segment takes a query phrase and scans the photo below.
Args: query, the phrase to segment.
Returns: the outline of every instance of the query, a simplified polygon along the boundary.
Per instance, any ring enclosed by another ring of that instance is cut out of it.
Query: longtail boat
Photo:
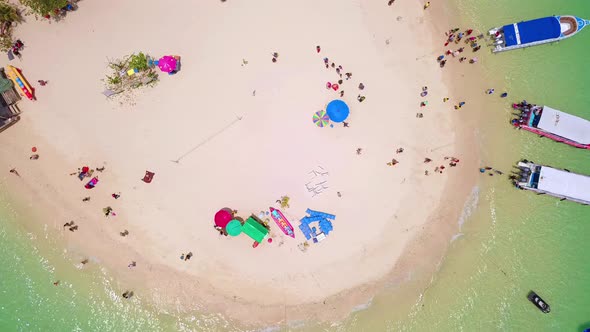
[[[282,231],[288,236],[295,238],[294,228],[282,213],[280,210],[271,207],[269,208],[271,215],[272,219],[273,219]]]

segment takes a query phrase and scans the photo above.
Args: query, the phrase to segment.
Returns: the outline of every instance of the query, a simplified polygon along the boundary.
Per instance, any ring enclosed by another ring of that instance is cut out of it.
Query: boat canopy
[[[590,144],[590,121],[552,108],[544,105],[540,119],[537,125],[538,128],[576,142],[582,144]]]
[[[558,38],[561,34],[561,26],[558,17],[552,16],[550,17],[541,18],[514,24],[506,25],[502,28],[504,33],[506,47],[537,42],[545,40]]]
[[[590,177],[588,176],[568,172],[564,170],[560,170],[545,166],[542,166],[540,172],[539,180],[537,189],[560,196],[567,197],[590,202]]]

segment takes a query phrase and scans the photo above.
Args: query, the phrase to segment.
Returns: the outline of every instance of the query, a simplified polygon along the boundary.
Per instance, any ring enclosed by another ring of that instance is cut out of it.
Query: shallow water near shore
[[[460,233],[455,236],[447,256],[429,288],[407,308],[408,299],[400,299],[401,292],[392,291],[381,295],[375,306],[355,314],[336,330],[342,331],[360,330],[365,331],[580,331],[590,326],[588,311],[590,304],[590,272],[586,263],[590,244],[585,239],[589,229],[590,211],[588,207],[514,189],[505,178],[481,176],[476,210],[465,221]],[[490,96],[490,106],[478,112],[481,118],[480,139],[482,163],[496,167],[507,173],[515,162],[522,158],[590,175],[590,153],[548,140],[526,132],[512,129],[509,123],[511,102],[526,99],[530,102],[547,105],[589,119],[590,96],[584,92],[584,87],[590,84],[590,68],[587,64],[587,46],[590,42],[590,31],[583,31],[571,39],[555,44],[485,56],[481,62],[486,72],[484,79],[493,82],[504,82],[504,86],[488,86],[496,89],[496,95]],[[590,4],[583,0],[563,2],[547,1],[479,1],[457,0],[454,4],[462,14],[464,26],[486,31],[492,27],[554,14],[567,14],[590,19]],[[546,315],[539,312],[525,297],[533,289],[552,305],[552,312]],[[505,100],[496,96],[503,91],[510,92]]]
[[[587,207],[512,189],[505,177],[482,177],[467,203],[461,229],[454,238],[449,253],[429,288],[419,297],[411,290],[390,289],[374,298],[368,306],[362,306],[340,325],[330,327],[322,326],[317,330],[354,331],[474,331],[579,331],[589,326],[590,290],[590,271],[586,266],[586,253],[590,248],[585,236],[588,232],[590,211]],[[17,213],[4,192],[0,197],[0,264],[2,300],[0,307],[0,331],[236,331],[218,316],[178,317],[172,314],[157,313],[141,303],[141,297],[123,302],[113,280],[99,269],[79,270],[58,246],[58,240],[38,238],[34,234],[46,234],[43,229],[28,230],[21,224],[26,216]],[[508,123],[510,116],[509,103],[524,98],[533,103],[545,104],[590,119],[590,97],[583,89],[590,84],[590,70],[587,64],[587,46],[590,42],[590,28],[574,37],[561,43],[483,57],[482,63],[490,80],[505,83],[505,87],[495,86],[497,92],[505,89],[511,95],[505,100],[491,95],[489,108],[477,111],[481,115],[480,142],[483,162],[508,172],[511,165],[521,157],[590,175],[590,154],[522,131],[514,131]],[[570,14],[590,19],[590,4],[584,0],[561,2],[547,0],[533,1],[479,1],[456,0],[456,5],[465,18],[465,25],[486,31],[490,27],[552,14]],[[533,288],[552,305],[552,313],[544,316],[526,300],[526,293]],[[57,288],[51,283],[59,279],[61,283]],[[312,330],[306,326],[293,330]]]

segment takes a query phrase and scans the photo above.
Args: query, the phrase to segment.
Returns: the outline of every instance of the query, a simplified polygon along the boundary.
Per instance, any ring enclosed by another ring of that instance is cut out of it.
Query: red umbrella
[[[233,217],[231,213],[229,211],[222,209],[217,212],[214,219],[215,221],[215,225],[220,227],[225,228],[227,224],[231,221]]]

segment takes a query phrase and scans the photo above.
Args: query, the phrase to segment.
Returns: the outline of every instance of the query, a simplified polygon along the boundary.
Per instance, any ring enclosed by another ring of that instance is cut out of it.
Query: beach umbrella
[[[174,57],[170,56],[165,56],[161,58],[160,58],[158,62],[158,66],[162,72],[170,73],[176,70],[177,66],[177,61]]]
[[[216,213],[214,218],[215,224],[215,225],[220,227],[225,228],[228,224],[233,218],[231,213],[225,209],[221,209]]]
[[[227,224],[225,228],[227,233],[231,236],[237,236],[242,233],[242,225],[240,221],[236,219],[235,219],[233,220],[232,220]]]
[[[327,106],[327,114],[330,120],[337,123],[342,122],[348,118],[349,114],[349,108],[347,104],[343,101],[338,99],[330,102]]]
[[[315,124],[319,127],[323,127],[328,125],[330,120],[330,119],[327,114],[324,110],[322,110],[315,113],[314,114],[312,118],[314,124]]]

